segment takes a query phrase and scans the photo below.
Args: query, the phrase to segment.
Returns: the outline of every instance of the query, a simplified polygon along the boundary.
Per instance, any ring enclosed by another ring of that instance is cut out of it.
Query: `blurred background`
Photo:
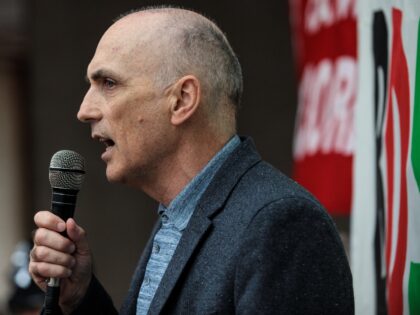
[[[82,190],[79,194],[76,219],[87,231],[94,256],[96,273],[119,306],[128,288],[131,275],[157,216],[157,204],[142,193],[117,185],[106,183],[104,163],[99,159],[103,146],[90,139],[90,128],[76,121],[76,113],[88,86],[84,79],[87,67],[100,37],[115,17],[124,12],[144,5],[173,4],[194,9],[213,19],[227,35],[242,64],[245,84],[242,107],[239,114],[239,130],[241,134],[252,135],[263,157],[287,174],[292,173],[292,141],[297,99],[295,74],[290,32],[289,9],[287,1],[266,0],[262,1],[220,0],[184,1],[58,1],[36,0],[0,0],[0,202],[0,311],[6,312],[6,305],[17,284],[12,277],[14,273],[10,257],[20,241],[30,239],[33,228],[32,218],[36,210],[48,209],[50,204],[50,188],[48,178],[48,167],[52,154],[61,149],[71,149],[83,154],[87,163],[87,176]]]
[[[48,168],[51,157],[58,150],[71,149],[81,153],[87,161],[87,174],[83,189],[79,194],[76,219],[88,232],[95,262],[95,272],[108,290],[118,308],[126,294],[132,273],[157,217],[157,204],[142,193],[106,182],[104,165],[100,158],[103,146],[90,139],[90,128],[76,121],[76,113],[88,87],[85,81],[86,68],[103,33],[121,13],[143,6],[171,4],[195,10],[213,19],[226,34],[242,65],[244,77],[244,91],[242,107],[239,112],[239,133],[252,136],[263,158],[310,190],[325,206],[336,222],[351,262],[357,315],[405,315],[420,314],[420,137],[420,1],[402,0],[291,0],[287,1],[265,0],[199,0],[157,1],[143,0],[97,1],[0,0],[0,314],[29,314],[36,312],[43,298],[33,286],[26,271],[34,226],[32,219],[37,210],[49,208],[51,192],[48,177]]]

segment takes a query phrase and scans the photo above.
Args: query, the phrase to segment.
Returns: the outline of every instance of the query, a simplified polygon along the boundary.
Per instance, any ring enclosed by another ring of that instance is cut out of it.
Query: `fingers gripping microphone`
[[[49,169],[49,180],[52,188],[51,211],[65,221],[73,216],[77,198],[77,194],[81,187],[84,177],[84,158],[79,154],[73,151],[67,150],[62,150],[57,152],[52,156]],[[48,282],[44,305],[45,315],[55,315],[62,314],[58,303],[60,292],[60,279],[56,278],[50,278]],[[66,236],[66,232],[62,233]]]

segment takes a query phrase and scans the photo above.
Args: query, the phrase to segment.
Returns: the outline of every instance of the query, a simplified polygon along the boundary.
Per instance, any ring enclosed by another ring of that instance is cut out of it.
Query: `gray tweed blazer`
[[[242,143],[231,155],[219,170],[199,203],[182,237],[152,302],[149,314],[311,314],[354,315],[354,304],[351,272],[342,244],[332,221],[318,201],[304,189],[262,160],[250,138],[242,138]],[[75,314],[117,314],[111,300],[97,280],[93,278],[87,296]],[[154,235],[160,226],[158,222],[135,271],[127,297],[119,314],[135,315],[137,297],[151,250]]]

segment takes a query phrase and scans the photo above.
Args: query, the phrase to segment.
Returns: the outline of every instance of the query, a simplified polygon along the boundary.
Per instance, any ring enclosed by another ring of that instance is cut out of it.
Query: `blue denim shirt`
[[[143,282],[140,289],[137,301],[137,315],[146,315],[161,280],[175,251],[183,232],[187,225],[202,195],[208,186],[216,172],[227,158],[241,142],[239,138],[236,134],[208,163],[178,195],[172,201],[167,208],[160,203],[158,212],[161,217],[162,225],[156,234],[153,243],[153,247],[151,255],[147,264]]]

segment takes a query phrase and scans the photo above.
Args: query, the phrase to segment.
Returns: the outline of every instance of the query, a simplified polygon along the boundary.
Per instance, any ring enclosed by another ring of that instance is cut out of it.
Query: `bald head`
[[[90,123],[93,137],[105,143],[106,149],[102,157],[107,164],[107,176],[110,181],[119,181],[142,189],[160,201],[171,200],[223,146],[236,132],[235,110],[239,103],[242,90],[242,79],[240,65],[224,35],[211,21],[196,13],[180,9],[164,8],[133,12],[117,20],[103,35],[87,70],[87,78],[90,84],[78,113],[79,120]]]
[[[151,56],[148,60],[155,81],[159,86],[164,87],[172,83],[182,76],[190,74],[195,75],[200,81],[203,87],[204,102],[214,107],[225,105],[235,107],[239,106],[243,88],[241,67],[237,58],[222,31],[212,22],[203,16],[194,12],[182,9],[164,7],[166,8],[155,8],[143,9],[129,13],[120,17],[110,29],[124,27],[130,29],[134,46],[149,50]]]

